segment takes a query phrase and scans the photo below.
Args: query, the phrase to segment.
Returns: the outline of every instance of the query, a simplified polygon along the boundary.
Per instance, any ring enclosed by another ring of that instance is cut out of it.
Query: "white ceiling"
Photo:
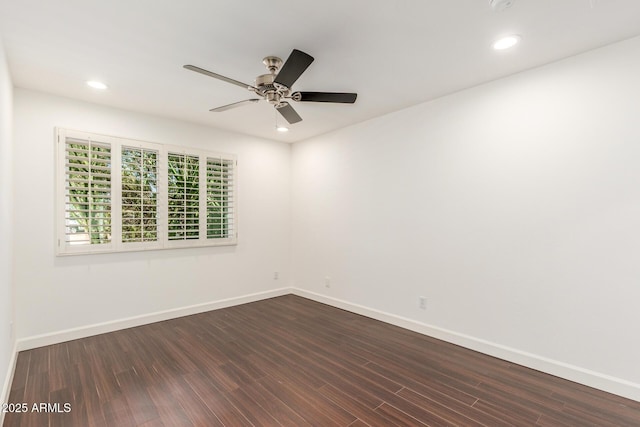
[[[517,0],[510,9],[497,13],[490,8],[488,0],[167,0],[0,0],[0,31],[15,86],[107,105],[189,121],[265,138],[293,142],[334,130],[488,81],[640,34],[640,0]],[[285,59],[294,47],[315,56],[315,61],[296,83],[294,89],[312,91],[352,91],[360,94],[355,105],[296,103],[292,104],[304,120],[292,126],[288,134],[275,133],[275,112],[269,104],[263,102],[220,113],[210,113],[208,109],[249,98],[253,95],[239,87],[183,69],[183,64],[192,64],[247,83],[266,71],[261,61],[264,56],[277,55]],[[497,36],[509,33],[522,34],[522,43],[512,51],[497,53],[489,47]],[[101,93],[84,85],[89,78],[104,80],[111,88]]]

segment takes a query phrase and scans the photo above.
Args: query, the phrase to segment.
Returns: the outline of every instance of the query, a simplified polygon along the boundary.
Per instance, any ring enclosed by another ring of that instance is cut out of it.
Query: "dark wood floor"
[[[376,321],[295,296],[286,296],[26,351],[19,354],[9,402],[28,404],[27,414],[6,413],[4,427],[43,426],[86,427],[169,426],[420,426],[424,425],[497,426],[640,426],[640,404]],[[58,403],[61,413],[31,412],[33,403]],[[72,411],[65,413],[64,403],[70,403]]]

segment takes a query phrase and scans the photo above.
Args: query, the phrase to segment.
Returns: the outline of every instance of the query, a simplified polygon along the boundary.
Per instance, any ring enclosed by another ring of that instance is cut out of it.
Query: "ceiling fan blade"
[[[240,107],[247,104],[254,103],[255,103],[261,100],[259,99],[247,99],[249,100],[245,100],[241,101],[215,108],[209,110],[209,111],[214,112],[222,112],[231,109],[235,108]]]
[[[279,106],[275,106],[276,110],[286,119],[289,124],[293,124],[302,121],[302,119],[289,103],[284,102]]]
[[[294,49],[281,68],[274,81],[274,82],[286,87],[290,88],[300,76],[309,66],[314,61],[313,57],[299,50]]]
[[[227,77],[218,74],[201,68],[193,65],[184,65],[183,67],[186,69],[197,72],[201,74],[215,78],[247,89],[256,89],[252,86]]]
[[[357,98],[357,93],[322,92],[296,92],[292,94],[291,98],[296,101],[303,102],[318,102],[341,103],[347,103],[351,104],[355,102]]]

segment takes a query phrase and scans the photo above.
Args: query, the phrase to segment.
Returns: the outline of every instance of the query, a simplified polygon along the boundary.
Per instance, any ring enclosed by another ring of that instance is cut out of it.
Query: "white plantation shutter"
[[[121,215],[122,225],[121,230],[123,243],[132,243],[155,242],[159,240],[158,227],[158,211],[159,199],[158,190],[159,156],[158,150],[135,147],[123,146],[121,150]]]
[[[237,195],[236,186],[237,162],[234,155],[213,153],[203,150],[176,147],[62,129],[57,129],[57,255],[63,255],[204,246],[230,245],[237,243]]]
[[[168,240],[190,240],[199,239],[200,217],[200,169],[198,156],[169,152],[168,157]]]
[[[112,226],[111,209],[112,197],[111,146],[107,143],[71,138],[65,138],[64,146],[64,244],[68,246],[95,245],[103,245],[110,244],[112,239]]]
[[[235,196],[234,192],[235,174],[235,161],[232,159],[216,158],[207,158],[207,239],[226,239],[235,237]]]

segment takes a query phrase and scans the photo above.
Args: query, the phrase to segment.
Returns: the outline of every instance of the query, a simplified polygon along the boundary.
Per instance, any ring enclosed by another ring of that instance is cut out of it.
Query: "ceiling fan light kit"
[[[261,97],[241,101],[211,109],[212,112],[221,112],[248,104],[256,103],[263,99],[274,106],[277,112],[281,114],[290,125],[303,120],[287,100],[292,100],[298,102],[315,102],[353,104],[357,98],[357,93],[329,92],[293,92],[291,87],[313,62],[315,58],[295,48],[284,63],[281,58],[274,56],[268,56],[263,59],[263,63],[270,73],[257,76],[252,86],[193,65],[184,65],[184,68],[205,75],[209,76],[246,89]]]

